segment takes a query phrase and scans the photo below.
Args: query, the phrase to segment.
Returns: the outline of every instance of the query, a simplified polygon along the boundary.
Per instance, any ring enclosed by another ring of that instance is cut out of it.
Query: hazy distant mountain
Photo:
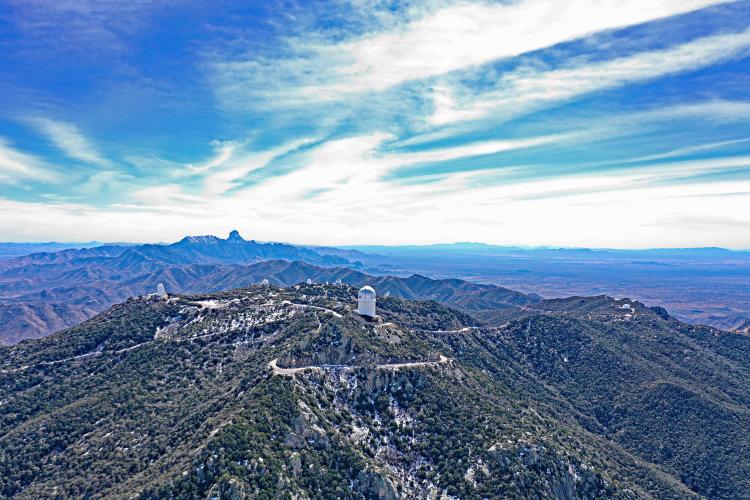
[[[632,296],[650,304],[663,306],[681,320],[732,330],[750,319],[750,252],[711,248],[621,250],[613,249],[504,247],[474,243],[418,246],[369,246],[347,247],[348,251],[360,252],[357,258],[369,271],[378,274],[420,273],[437,278],[454,278],[497,284],[527,293],[534,293],[547,297],[564,297],[574,295],[589,295]]]
[[[409,301],[391,297],[378,299],[379,322],[366,321],[354,313],[356,289],[340,285],[303,285],[287,288],[261,286],[204,295],[129,300],[72,329],[0,350],[0,497],[38,498],[47,496],[109,498],[466,498],[743,498],[750,489],[750,337],[681,323],[661,311],[636,302],[600,297],[573,297],[484,312],[487,322],[431,301]],[[277,280],[292,280],[316,269],[277,261],[259,264]],[[403,290],[442,290],[420,277],[392,282]]]
[[[242,264],[271,259],[304,260],[313,264],[330,265],[340,265],[350,263],[347,259],[331,255],[324,255],[308,248],[279,243],[262,243],[244,240],[235,229],[226,240],[215,236],[190,236],[170,245],[142,245],[128,251],[122,258],[131,258],[131,253],[141,258],[165,264]]]
[[[71,249],[88,248],[102,245],[102,243],[95,242],[77,243],[63,243],[55,242],[33,243],[24,243],[0,242],[0,259],[17,257],[27,255],[34,253],[47,252],[55,252],[67,249]]]
[[[62,328],[72,326],[115,303],[120,302],[131,296],[152,292],[158,282],[163,281],[174,290],[199,290],[217,287],[212,279],[224,279],[218,267],[244,265],[268,259],[301,259],[321,265],[335,265],[348,264],[346,259],[330,255],[323,255],[307,248],[275,243],[263,243],[243,240],[236,230],[225,239],[212,236],[189,237],[170,245],[107,245],[99,247],[35,253],[19,257],[0,260],[0,343],[13,343],[22,339],[42,336]]]
[[[224,290],[257,283],[266,278],[277,284],[288,285],[311,279],[319,282],[341,280],[354,285],[373,284],[383,293],[389,292],[398,297],[431,299],[467,308],[497,308],[534,302],[537,298],[496,286],[471,284],[460,280],[432,280],[419,276],[407,278],[374,277],[349,268],[320,266],[352,265],[345,258],[334,255],[323,255],[311,249],[283,244],[246,241],[234,230],[226,240],[212,236],[188,237],[172,245],[109,246],[52,253],[42,253],[0,261],[0,343],[14,343],[26,338],[35,338],[75,325],[114,304],[135,296],[152,293],[161,281],[170,291],[190,293]]]
[[[152,292],[160,281],[170,290],[184,292],[216,291],[252,284],[267,278],[278,284],[288,285],[309,279],[320,282],[340,280],[356,285],[374,283],[380,291],[407,298],[429,298],[473,311],[523,304],[540,296],[599,295],[633,296],[651,304],[665,305],[675,317],[731,330],[743,330],[750,317],[750,254],[717,249],[634,251],[571,249],[524,249],[475,244],[438,245],[425,247],[365,247],[377,254],[351,248],[307,247],[245,240],[234,230],[227,238],[191,236],[169,245],[116,245],[38,253],[10,259],[0,259],[0,343],[14,343],[21,339],[38,337],[75,324],[127,298]],[[499,286],[472,285],[468,282],[494,283]],[[443,278],[439,283],[418,275]],[[395,275],[410,278],[387,278],[382,275]],[[282,260],[263,267],[256,264]]]

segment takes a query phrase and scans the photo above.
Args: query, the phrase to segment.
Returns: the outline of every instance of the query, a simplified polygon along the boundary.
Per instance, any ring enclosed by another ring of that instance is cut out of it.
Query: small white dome
[[[374,289],[372,287],[368,286],[364,286],[359,290],[358,294],[358,298],[372,298],[376,297],[376,293]]]

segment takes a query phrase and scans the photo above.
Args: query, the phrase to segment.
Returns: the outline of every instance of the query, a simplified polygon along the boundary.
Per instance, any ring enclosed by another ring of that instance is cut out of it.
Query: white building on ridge
[[[358,306],[357,313],[363,316],[374,318],[376,317],[376,292],[371,286],[363,286],[358,293]]]

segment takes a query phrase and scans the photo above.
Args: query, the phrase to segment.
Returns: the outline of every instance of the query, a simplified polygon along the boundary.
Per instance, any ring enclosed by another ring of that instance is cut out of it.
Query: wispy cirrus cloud
[[[270,57],[255,54],[249,58],[213,62],[214,76],[220,100],[230,107],[248,105],[248,97],[256,97],[256,105],[299,105],[311,100],[338,100],[345,96],[366,92],[380,92],[403,83],[437,77],[454,71],[473,68],[500,59],[513,57],[606,30],[639,24],[724,3],[731,0],[656,0],[646,3],[621,0],[524,0],[511,3],[464,2],[439,8],[413,20],[393,26],[389,30],[333,43],[313,37],[304,39],[290,38],[282,41],[283,51]]]
[[[51,181],[57,179],[57,174],[42,160],[34,156],[22,152],[12,147],[10,143],[7,139],[0,137],[0,182],[11,184],[16,184],[25,180]]]
[[[634,157],[620,160],[606,161],[601,163],[612,165],[617,164],[637,163],[674,158],[691,155],[697,153],[707,152],[722,149],[728,147],[742,145],[750,142],[750,138],[743,138],[734,140],[714,142],[683,147],[656,154]]]
[[[431,118],[432,124],[440,125],[465,120],[481,119],[491,113],[495,116],[510,118],[540,107],[569,100],[590,93],[618,87],[632,83],[702,68],[718,62],[747,54],[750,47],[750,29],[737,33],[708,36],[664,50],[643,52],[630,56],[592,63],[580,63],[549,70],[530,67],[522,68],[502,75],[492,91],[478,92],[473,88],[459,85],[438,87],[434,94],[435,110]]]
[[[188,164],[187,169],[195,173],[202,173],[220,167],[230,160],[235,152],[241,145],[241,143],[237,141],[215,141],[214,145],[216,151],[214,157],[207,161],[198,165]]]
[[[499,235],[512,234],[516,243],[545,244],[551,241],[574,246],[580,237],[570,230],[571,221],[586,225],[591,245],[631,247],[639,241],[632,239],[635,234],[659,246],[675,241],[697,244],[708,236],[716,245],[737,246],[743,242],[740,229],[750,223],[745,213],[735,212],[732,224],[705,228],[699,236],[688,230],[689,225],[654,226],[654,221],[669,215],[689,217],[698,213],[691,209],[699,202],[702,217],[721,217],[738,205],[750,202],[750,181],[696,183],[681,179],[687,174],[737,169],[750,164],[750,157],[741,156],[719,162],[711,160],[642,165],[638,169],[615,172],[580,171],[572,175],[538,177],[538,169],[529,168],[529,175],[498,179],[492,173],[457,172],[426,184],[403,185],[384,181],[378,175],[393,164],[376,152],[387,136],[370,136],[323,143],[309,151],[305,168],[225,196],[189,195],[178,183],[139,190],[136,203],[94,209],[85,205],[15,203],[0,199],[0,210],[12,210],[17,220],[0,219],[0,231],[11,231],[18,227],[29,227],[29,234],[55,234],[53,224],[84,227],[83,234],[114,238],[122,228],[140,231],[141,237],[159,241],[189,233],[222,231],[234,227],[247,228],[270,239],[288,239],[289,227],[295,228],[295,241],[340,245],[369,236],[371,242],[393,243],[395,235],[408,235],[405,241],[416,243],[433,241],[435,234],[451,234],[456,239],[471,239],[481,229],[491,242]],[[323,189],[316,197],[306,196],[312,188]],[[521,206],[526,211],[522,217],[515,215]],[[544,228],[544,232],[527,230],[531,227]],[[730,200],[725,193],[735,193]]]
[[[557,143],[572,139],[582,134],[576,133],[562,133],[542,136],[472,142],[464,145],[452,147],[438,147],[423,151],[411,152],[389,155],[399,166],[404,166],[432,162],[440,162],[473,157],[526,149]]]
[[[314,141],[308,138],[302,138],[281,145],[277,147],[259,151],[250,151],[244,150],[238,151],[223,160],[221,166],[208,174],[202,180],[204,194],[211,196],[219,196],[239,187],[246,181],[249,174],[268,166],[270,162],[282,155],[293,151]]]
[[[0,174],[17,183],[1,195],[31,203],[0,200],[0,211],[13,210],[15,221],[0,217],[0,230],[55,236],[56,222],[83,228],[81,239],[173,239],[185,234],[247,228],[254,238],[312,243],[416,243],[480,239],[494,243],[627,246],[692,243],[748,246],[742,223],[747,224],[750,118],[747,90],[750,4],[718,0],[419,0],[407,2],[360,0],[266,3],[252,2],[226,9],[223,4],[157,5],[37,0],[11,2],[24,47],[39,64],[11,78],[13,86],[30,86],[52,73],[56,79],[42,93],[55,97],[45,105],[30,94],[0,93],[14,101],[7,127],[0,116],[0,134],[23,146],[23,154],[8,142],[0,143]],[[684,226],[654,227],[654,220],[686,220],[699,213],[714,218],[741,205],[732,225],[695,235]],[[18,183],[42,178],[49,163],[66,170],[42,203]],[[152,82],[180,106],[146,107],[140,93]],[[59,62],[64,75],[43,64],[90,51],[93,57]],[[19,130],[16,116],[73,117],[37,120]],[[24,55],[20,50],[3,68],[14,68]],[[186,29],[162,31],[178,19]]]
[[[70,158],[94,165],[108,167],[112,165],[83,134],[78,127],[70,123],[44,118],[39,117],[27,119],[38,131],[44,135],[60,150]]]

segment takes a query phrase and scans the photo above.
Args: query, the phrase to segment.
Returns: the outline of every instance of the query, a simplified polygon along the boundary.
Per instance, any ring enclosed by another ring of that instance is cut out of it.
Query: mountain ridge
[[[284,495],[368,498],[458,497],[659,498],[735,497],[749,486],[750,442],[745,432],[750,396],[744,381],[749,374],[750,338],[710,328],[687,325],[636,302],[597,297],[538,302],[502,311],[503,321],[485,322],[436,302],[383,297],[378,301],[379,322],[365,321],[354,312],[356,289],[342,284],[302,284],[284,288],[270,284],[207,294],[133,298],[69,330],[0,350],[0,426],[0,445],[10,459],[0,462],[0,495],[31,499],[55,485],[61,495],[156,498],[168,496],[270,497]],[[274,359],[280,367],[302,368],[279,374],[272,368]],[[34,475],[22,475],[33,466]]]
[[[128,297],[152,292],[158,282],[164,282],[171,291],[188,292],[214,291],[248,285],[270,277],[245,268],[269,260],[302,261],[324,268],[343,267],[371,276],[396,275],[403,280],[414,274],[440,279],[460,278],[473,283],[482,282],[503,288],[517,289],[533,300],[546,296],[593,295],[606,291],[621,296],[636,296],[652,304],[667,305],[674,315],[686,321],[709,324],[728,330],[746,331],[748,319],[742,277],[742,262],[735,262],[704,282],[685,287],[675,280],[681,269],[662,262],[632,262],[632,257],[623,256],[604,286],[592,281],[613,263],[588,264],[585,272],[594,274],[574,279],[577,267],[561,267],[548,259],[534,264],[526,256],[513,261],[484,261],[481,255],[452,256],[452,252],[442,254],[436,249],[428,259],[417,253],[406,260],[352,250],[327,247],[298,247],[286,244],[264,243],[243,239],[236,230],[224,238],[209,236],[190,236],[174,243],[161,245],[116,245],[33,254],[13,259],[0,259],[0,342],[12,343],[24,338],[41,336],[75,324]],[[458,307],[491,310],[503,302],[500,291],[495,298],[473,296],[462,305],[457,297],[443,297],[436,291],[423,290],[415,292],[409,284],[382,283],[389,288],[382,291],[410,298],[437,298]],[[320,275],[317,271],[288,269],[276,283],[287,285],[310,278],[320,280],[351,279],[342,274],[336,277]],[[739,286],[740,293],[733,299],[726,291]],[[621,285],[628,276],[641,276],[629,285]],[[287,278],[297,272],[295,281]],[[653,274],[654,280],[642,279]]]
[[[487,307],[525,303],[538,299],[492,285],[475,285],[464,282],[445,280],[438,282],[412,277],[407,279],[375,277],[352,268],[330,267],[350,261],[338,256],[321,255],[309,250],[274,243],[260,244],[242,239],[239,233],[234,232],[226,239],[214,237],[188,237],[170,245],[146,245],[131,247],[104,247],[81,250],[67,250],[54,254],[42,253],[0,262],[0,343],[14,343],[24,338],[44,336],[58,329],[72,326],[113,304],[134,296],[151,293],[161,281],[172,292],[207,292],[246,286],[267,278],[277,284],[289,285],[310,279],[317,281],[333,281],[340,279],[356,284],[375,283],[383,288],[382,293],[388,292],[407,298],[433,298],[458,305],[461,294],[473,296],[464,300],[466,306],[482,295]],[[50,315],[50,307],[57,308],[56,315]],[[440,285],[448,289],[440,292]]]

